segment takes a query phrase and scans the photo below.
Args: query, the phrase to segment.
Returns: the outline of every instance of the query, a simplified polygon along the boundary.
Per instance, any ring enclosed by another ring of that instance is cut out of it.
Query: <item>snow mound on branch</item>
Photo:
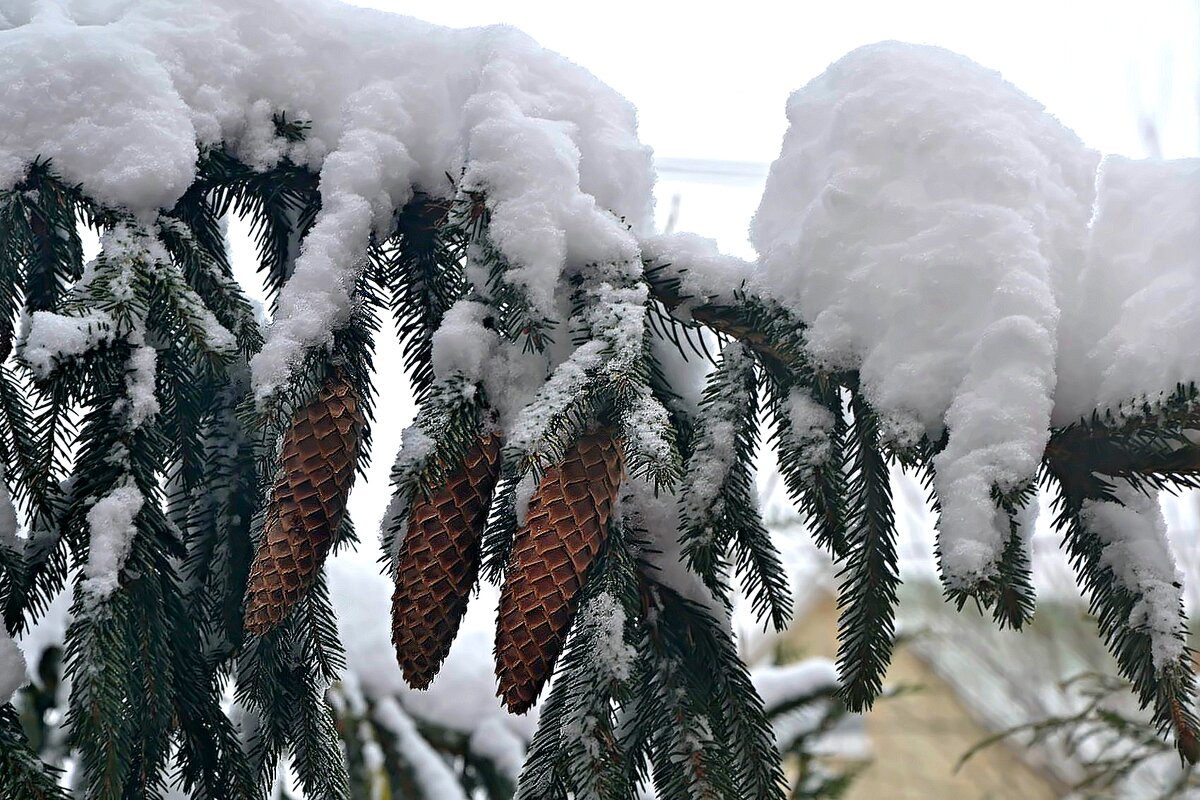
[[[738,257],[720,253],[715,240],[684,232],[646,236],[641,240],[642,256],[648,263],[665,268],[670,267],[680,278],[681,310],[693,308],[710,300],[715,301],[734,302],[734,292],[745,283],[754,268],[752,264]]]
[[[1090,415],[1095,410],[1113,410],[1140,397],[1154,398],[1198,377],[1200,358],[1200,315],[1197,311],[1200,294],[1200,159],[1169,161],[1108,157],[1101,166],[1096,213],[1091,229],[1086,263],[1064,306],[1059,362],[1060,388],[1056,399],[1055,422],[1062,425]]]
[[[327,344],[351,311],[351,293],[370,235],[387,230],[394,212],[418,190],[441,198],[453,191],[448,176],[488,195],[493,242],[517,268],[510,274],[542,314],[554,318],[554,290],[564,265],[636,260],[636,234],[648,232],[652,207],[650,153],[637,139],[633,106],[589,73],[507,27],[454,30],[323,0],[98,1],[66,0],[29,9],[4,7],[9,26],[0,26],[0,105],[6,113],[6,137],[0,141],[0,190],[12,187],[35,158],[52,158],[55,169],[101,202],[148,216],[174,203],[193,180],[198,152],[222,144],[253,167],[266,169],[286,157],[319,173],[322,206],[283,292],[265,347],[251,365],[256,392],[262,398],[280,387],[308,348]],[[273,114],[311,123],[303,142],[290,142],[276,134]]]
[[[85,578],[81,585],[95,600],[107,599],[119,585],[119,575],[130,553],[133,540],[137,533],[135,519],[145,502],[145,498],[136,486],[130,481],[117,487],[94,504],[88,512],[87,519],[90,531],[89,558],[83,569]]]
[[[18,688],[26,682],[26,666],[21,650],[11,637],[4,625],[0,623],[0,704],[8,703]]]
[[[750,231],[761,261],[750,282],[759,291],[792,307],[809,324],[808,345],[815,358],[830,369],[859,369],[866,396],[900,444],[923,433],[935,440],[948,430],[948,446],[937,458],[937,489],[943,505],[941,527],[943,566],[950,585],[965,585],[991,573],[1009,533],[1007,520],[994,511],[991,489],[1012,490],[1034,478],[1048,435],[1053,400],[1060,285],[1079,271],[1093,201],[1096,155],[1031,99],[993,72],[940,48],[884,42],[853,51],[791,97],[787,109],[790,126]]]
[[[0,107],[6,108],[6,136],[0,144],[0,188],[8,188],[21,179],[29,162],[36,157],[49,158],[67,181],[85,183],[90,194],[103,203],[138,208],[168,206],[190,185],[198,152],[186,103],[175,91],[169,71],[152,52],[103,28],[75,26],[65,15],[70,12],[42,3],[40,12],[27,24],[0,33]]]
[[[1121,481],[1114,491],[1117,501],[1085,501],[1082,516],[1104,545],[1100,561],[1111,569],[1117,582],[1138,599],[1130,612],[1128,623],[1132,628],[1145,632],[1150,638],[1154,667],[1160,672],[1183,656],[1186,630],[1181,614],[1183,606],[1182,581],[1168,543],[1166,521],[1159,505],[1157,493],[1148,495]]]
[[[36,311],[31,315],[26,336],[21,349],[22,357],[38,378],[47,378],[58,363],[83,354],[112,339],[116,326],[111,317],[103,312],[80,316],[68,316],[46,311]]]

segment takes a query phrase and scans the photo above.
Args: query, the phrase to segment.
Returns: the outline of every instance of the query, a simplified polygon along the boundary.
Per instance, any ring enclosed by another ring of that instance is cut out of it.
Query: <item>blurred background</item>
[[[497,23],[513,25],[591,71],[625,95],[639,110],[641,138],[656,151],[658,227],[714,238],[724,252],[753,259],[746,233],[786,126],[786,98],[849,49],[891,38],[945,46],[1000,72],[1100,151],[1136,157],[1194,158],[1200,150],[1200,1],[1148,0],[1139,3],[1014,0],[1003,2],[748,2],[713,4],[612,0],[606,3],[497,2],[411,3],[375,1],[358,3],[457,27]],[[1200,797],[1200,785],[1146,725],[1120,683],[1043,511],[1033,542],[1039,608],[1031,632],[1000,632],[969,606],[960,613],[942,600],[933,554],[933,521],[918,482],[898,472],[895,477],[904,584],[899,613],[900,644],[888,677],[890,692],[867,717],[848,718],[828,698],[828,661],[835,653],[837,575],[796,516],[771,462],[758,465],[763,508],[792,576],[798,611],[788,633],[768,637],[743,608],[734,615],[742,650],[764,685],[785,670],[810,676],[819,711],[780,722],[798,797],[913,798]],[[356,720],[356,698],[367,697],[376,709],[394,702],[435,747],[489,752],[503,772],[517,766],[536,719],[508,717],[495,699],[491,663],[494,588],[483,585],[442,674],[427,693],[408,691],[394,663],[389,635],[389,581],[381,572],[376,533],[389,498],[388,469],[414,409],[394,337],[383,335],[378,359],[381,393],[370,479],[356,487],[350,508],[363,541],[356,550],[339,552],[328,567],[351,670],[333,695],[344,720]],[[1200,498],[1186,495],[1163,502],[1193,612],[1200,592]],[[61,641],[66,601],[23,641],[32,668],[50,670],[54,644]],[[235,257],[248,287],[257,285],[248,231],[236,221],[230,225]],[[31,691],[44,693],[52,681],[45,677]]]

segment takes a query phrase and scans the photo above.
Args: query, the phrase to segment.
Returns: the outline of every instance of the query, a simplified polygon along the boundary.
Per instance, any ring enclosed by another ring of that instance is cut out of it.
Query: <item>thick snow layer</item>
[[[0,623],[0,704],[8,703],[16,690],[26,682],[26,666],[21,650],[3,625]]]
[[[555,285],[565,264],[637,259],[636,233],[648,232],[652,200],[649,150],[637,141],[634,109],[589,73],[506,27],[449,30],[391,14],[352,8],[326,0],[214,0],[202,4],[177,0],[73,0],[36,6],[5,0],[6,29],[0,29],[0,105],[6,113],[6,136],[0,143],[0,189],[14,185],[33,158],[50,158],[67,181],[79,183],[98,200],[146,216],[173,204],[193,179],[199,149],[224,143],[249,164],[265,169],[285,157],[319,172],[322,209],[297,258],[264,348],[251,365],[260,397],[278,387],[307,348],[324,344],[350,311],[353,285],[370,233],[388,228],[392,213],[418,190],[443,197],[451,191],[448,175],[488,194],[494,242],[517,268],[512,277],[538,308],[552,317]],[[289,143],[275,135],[271,116],[277,112],[312,124],[304,142]]]
[[[20,350],[22,357],[38,378],[47,378],[58,363],[77,357],[111,340],[115,327],[110,316],[102,312],[81,316],[70,316],[44,311],[37,311],[31,315],[27,332]]]
[[[1064,424],[1089,415],[1093,410],[1115,409],[1143,395],[1152,400],[1160,393],[1169,393],[1180,383],[1200,378],[1200,208],[1200,159],[1169,161],[1108,157],[1100,167],[1096,210],[1084,267],[1076,283],[1070,286],[1064,306],[1059,359],[1059,386],[1054,421]]]
[[[1166,522],[1156,495],[1147,495],[1122,482],[1116,491],[1118,502],[1085,502],[1082,514],[1089,527],[1103,542],[1102,562],[1111,569],[1118,583],[1139,599],[1130,613],[1129,626],[1150,635],[1154,665],[1159,671],[1183,656],[1186,630],[1181,619],[1182,599],[1181,579],[1168,543]]]
[[[989,496],[993,486],[1010,490],[1033,478],[1047,439],[1053,401],[1059,304],[1056,286],[1079,270],[1092,200],[1096,156],[1036,103],[997,75],[960,56],[938,48],[884,42],[851,52],[791,98],[787,108],[790,125],[780,158],[773,165],[750,234],[762,260],[752,281],[758,290],[794,308],[809,325],[807,345],[818,361],[831,368],[858,369],[868,399],[885,419],[885,430],[906,438],[925,433],[936,439],[947,428],[950,442],[937,461],[944,566],[951,582],[970,582],[990,573],[1007,534],[1007,521],[996,516]]]
[[[88,560],[84,567],[83,589],[98,600],[106,599],[118,586],[119,574],[130,552],[133,539],[137,532],[134,520],[144,504],[145,499],[139,489],[130,482],[117,487],[94,504],[87,515],[90,532],[90,543]]]
[[[198,151],[187,104],[174,87],[171,71],[153,52],[105,28],[79,25],[69,18],[74,9],[42,2],[30,22],[0,33],[0,107],[6,108],[6,135],[0,146],[0,187],[7,188],[20,179],[33,157],[52,158],[55,168],[70,182],[86,182],[89,193],[102,202],[139,209],[169,206],[192,181]]]

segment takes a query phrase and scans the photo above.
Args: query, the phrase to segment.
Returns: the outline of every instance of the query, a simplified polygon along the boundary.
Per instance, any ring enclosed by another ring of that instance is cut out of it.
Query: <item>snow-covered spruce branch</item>
[[[264,793],[285,753],[308,796],[346,797],[352,790],[325,692],[342,667],[336,622],[322,576],[323,559],[354,532],[343,512],[353,474],[369,457],[375,346],[383,314],[393,315],[422,406],[394,469],[392,634],[402,670],[414,687],[434,680],[480,573],[503,584],[495,650],[499,693],[511,709],[528,710],[560,666],[528,759],[549,787],[527,775],[516,790],[528,798],[586,794],[783,798],[786,787],[767,711],[739,657],[724,602],[732,564],[777,626],[785,621],[785,578],[750,491],[760,405],[789,490],[843,570],[839,693],[856,710],[878,695],[890,653],[898,570],[889,468],[897,463],[920,472],[940,508],[938,556],[950,600],[988,605],[999,623],[1021,627],[1033,609],[1027,555],[1032,490],[1040,476],[1059,492],[1057,524],[1120,667],[1186,758],[1197,756],[1191,668],[1177,584],[1152,497],[1195,482],[1200,279],[1195,264],[1197,165],[1104,161],[1026,96],[991,72],[941,49],[887,43],[852,52],[789,101],[790,127],[751,230],[756,263],[722,257],[688,236],[653,236],[651,162],[629,104],[586,72],[506,28],[453,31],[322,1],[154,0],[105,6],[67,1],[32,14],[0,14],[0,106],[12,110],[0,141],[0,353],[15,341],[17,360],[0,372],[5,478],[33,536],[3,553],[5,623],[22,628],[70,581],[80,602],[65,645],[81,780],[99,798],[159,793],[173,774],[196,796],[239,797]],[[232,277],[222,219],[231,212],[250,220],[272,316],[264,331]],[[229,674],[236,684],[239,743],[217,691]],[[404,714],[384,713],[392,736],[423,752]],[[84,264],[78,225],[103,234],[101,257]],[[246,624],[246,583],[264,616]],[[710,376],[712,333],[727,356]]]
[[[1043,471],[1064,491],[1058,524],[1068,531],[1068,547],[1079,566],[1081,583],[1088,592],[1103,633],[1118,658],[1122,674],[1134,684],[1143,703],[1152,706],[1159,730],[1173,732],[1181,752],[1190,761],[1198,757],[1197,726],[1189,701],[1195,686],[1187,648],[1183,646],[1182,606],[1175,590],[1134,610],[1142,591],[1114,574],[1102,554],[1115,540],[1097,540],[1081,516],[1083,502],[1140,503],[1133,495],[1121,500],[1115,492],[1124,484],[1149,492],[1200,487],[1200,448],[1192,432],[1200,429],[1200,394],[1193,383],[1154,399],[1133,400],[1117,413],[1098,414],[1052,430],[1042,458]],[[772,304],[751,295],[744,286],[719,298],[686,295],[687,270],[659,260],[647,264],[646,277],[652,296],[685,325],[701,325],[753,350],[776,380],[819,393],[834,392],[839,418],[845,392],[852,406],[861,396],[857,371],[820,371],[803,350],[804,324],[780,309],[763,314]],[[960,608],[969,598],[993,609],[998,623],[1021,627],[1033,611],[1028,561],[1017,522],[1012,546],[1005,550],[995,573],[949,593]],[[850,678],[864,663],[857,657],[841,661],[848,701],[855,707],[867,707],[878,690],[890,647],[886,637],[860,655],[869,664],[859,678]],[[815,473],[811,464],[804,465],[810,479],[788,484],[795,500],[805,509],[815,530],[846,530],[835,512],[833,525],[821,523],[830,509],[812,503]],[[944,437],[935,442],[924,440],[900,451],[878,444],[905,466],[933,474],[935,457],[947,445]],[[836,559],[845,559],[857,548],[827,535],[824,542]],[[1024,505],[1033,502],[1031,484],[1008,514],[1016,519]],[[875,606],[881,602],[879,583],[873,583],[865,606]],[[855,632],[877,627],[852,624],[841,632],[853,641]],[[849,614],[862,613],[862,607],[842,596]],[[829,501],[846,509],[841,487]],[[1009,500],[995,492],[997,507]],[[875,688],[863,691],[860,680]]]

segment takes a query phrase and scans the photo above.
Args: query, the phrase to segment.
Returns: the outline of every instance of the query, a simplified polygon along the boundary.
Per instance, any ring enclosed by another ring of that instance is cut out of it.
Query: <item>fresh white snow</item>
[[[698,427],[692,457],[689,461],[686,479],[687,491],[681,502],[681,517],[687,527],[692,527],[707,519],[720,517],[724,511],[721,493],[726,487],[730,471],[737,462],[737,425],[753,398],[748,396],[739,375],[752,366],[749,355],[741,343],[733,342],[726,346],[721,353],[722,363],[731,385],[723,387],[723,391],[712,398]]]
[[[1123,404],[1173,391],[1178,383],[1196,380],[1200,363],[1200,251],[1200,159],[1165,161],[1107,157],[1101,165],[1098,181],[1098,198],[1083,269],[1065,295],[1058,369],[1060,383],[1055,405],[1055,421],[1062,424],[1087,416],[1095,409],[1119,410]]]
[[[447,310],[438,329],[433,334],[431,344],[431,357],[434,377],[440,381],[446,381],[459,376],[470,386],[481,382],[486,374],[485,362],[497,343],[498,336],[495,331],[485,326],[484,321],[491,312],[488,306],[479,302],[464,299],[457,302]]]
[[[1077,271],[1091,207],[1096,156],[1036,103],[994,73],[941,48],[885,43],[852,52],[790,98],[783,152],[773,166],[750,233],[761,260],[752,284],[792,307],[809,323],[808,348],[819,362],[834,369],[858,369],[868,399],[896,430],[916,427],[936,440],[947,427],[950,441],[936,462],[944,565],[951,583],[967,583],[991,572],[1008,529],[993,511],[990,488],[1012,489],[1033,478],[1047,439],[1055,384],[1054,360],[1058,316],[1054,275]]]
[[[159,405],[155,392],[155,382],[157,354],[154,348],[143,344],[135,347],[128,360],[127,385],[127,394],[129,402],[130,427],[138,427],[159,412]]]
[[[624,681],[630,677],[637,651],[623,640],[626,617],[624,609],[610,593],[604,592],[596,596],[579,612],[575,624],[580,630],[588,632],[593,642],[593,651],[601,671],[611,680]]]
[[[836,665],[827,658],[810,658],[791,664],[756,668],[751,674],[752,681],[768,713],[798,698],[836,691],[839,685]]]
[[[1150,636],[1154,664],[1157,670],[1178,662],[1183,653],[1187,633],[1180,615],[1183,601],[1180,576],[1168,543],[1166,522],[1159,505],[1157,494],[1147,495],[1122,482],[1116,489],[1117,502],[1085,502],[1081,515],[1104,544],[1101,561],[1112,570],[1117,582],[1139,599],[1129,615],[1128,624]]]
[[[827,461],[831,452],[835,420],[833,413],[827,408],[815,402],[806,390],[796,387],[789,391],[785,407],[793,445],[799,449],[799,456],[806,464],[820,465]]]
[[[716,241],[686,232],[645,236],[641,241],[643,259],[651,265],[666,268],[680,279],[680,291],[682,302],[678,308],[680,312],[686,314],[694,307],[708,301],[732,301],[734,292],[744,284],[751,275],[753,264],[743,259],[719,252]]]
[[[448,800],[467,800],[456,774],[450,764],[442,758],[420,734],[412,719],[403,711],[394,698],[386,697],[376,702],[374,713],[375,720],[397,738],[395,747],[402,761],[410,768],[423,796],[441,798]]]
[[[84,578],[81,587],[96,600],[104,600],[119,586],[118,578],[131,549],[133,539],[137,532],[134,521],[146,499],[132,481],[128,481],[98,500],[88,511],[87,518],[90,534],[89,558],[83,569]]]
[[[472,753],[487,759],[507,778],[515,784],[519,776],[525,760],[525,743],[507,726],[495,717],[485,717],[470,735],[469,746]]]
[[[31,315],[26,336],[21,347],[21,355],[37,377],[42,378],[48,377],[59,363],[81,355],[111,340],[115,327],[111,317],[102,312],[81,316],[70,316],[38,310]]]
[[[493,718],[522,742],[531,740],[537,715],[510,716],[496,700],[491,627],[498,593],[486,585],[469,607],[463,627],[436,679],[426,691],[409,689],[398,666],[390,636],[390,600],[393,587],[389,578],[379,573],[378,565],[360,556],[348,555],[330,560],[328,568],[331,593],[338,616],[339,631],[345,646],[348,669],[367,699],[396,698],[406,714],[469,735],[486,720]]]
[[[372,231],[386,231],[393,212],[417,190],[445,197],[460,177],[464,189],[487,191],[494,243],[518,268],[511,276],[539,310],[556,317],[554,289],[565,264],[636,259],[638,252],[633,231],[649,231],[652,181],[649,150],[637,141],[633,107],[593,76],[508,27],[450,30],[407,18],[315,0],[261,2],[156,0],[138,3],[69,1],[13,16],[13,27],[0,31],[0,102],[9,118],[0,151],[0,189],[14,184],[34,157],[50,158],[63,177],[103,202],[149,217],[173,203],[191,183],[199,149],[223,143],[252,166],[265,169],[285,157],[319,172],[322,209],[299,254],[263,349],[251,366],[260,397],[280,388],[307,348],[329,344],[331,331],[346,319],[363,250]],[[274,134],[272,114],[282,112],[312,125],[303,143],[289,143]]]
[[[0,623],[0,704],[7,703],[19,687],[26,682],[26,665],[21,650],[12,638],[4,625]]]

